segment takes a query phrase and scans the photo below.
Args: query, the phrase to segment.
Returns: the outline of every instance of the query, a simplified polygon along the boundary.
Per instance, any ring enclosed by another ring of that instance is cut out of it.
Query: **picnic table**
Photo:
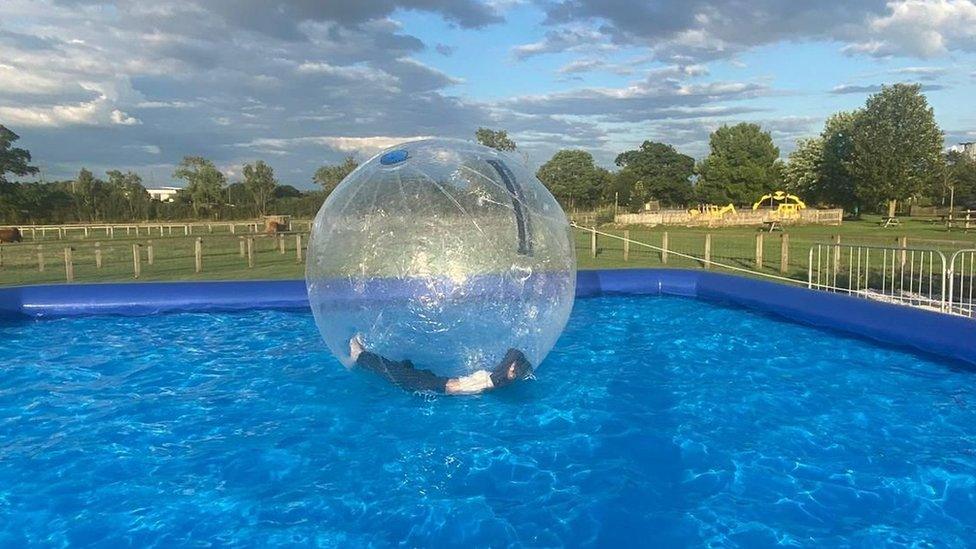
[[[886,216],[882,218],[882,227],[885,228],[895,226],[900,226],[900,221],[896,217],[892,216]]]
[[[782,226],[779,221],[775,220],[767,220],[763,222],[763,226],[761,229],[761,231],[769,232],[770,233],[777,230],[782,231]]]

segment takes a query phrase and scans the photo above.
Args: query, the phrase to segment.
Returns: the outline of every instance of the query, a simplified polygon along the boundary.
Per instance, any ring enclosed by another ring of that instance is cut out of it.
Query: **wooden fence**
[[[284,232],[271,235],[261,233],[233,234],[217,234],[187,238],[183,236],[118,240],[86,240],[9,243],[0,245],[0,284],[31,284],[38,283],[137,279],[166,280],[193,278],[276,278],[281,276],[300,277],[303,273],[308,241],[308,232]]]
[[[19,229],[24,239],[32,241],[55,239],[59,240],[101,238],[114,239],[118,237],[133,238],[159,236],[185,236],[223,234],[257,234],[264,230],[264,221],[216,221],[212,222],[173,222],[80,224],[46,225],[10,225]],[[313,220],[290,220],[287,231],[309,231]]]
[[[783,224],[808,224],[841,225],[843,218],[843,209],[808,209],[800,210],[792,217],[777,214],[774,210],[762,209],[758,210],[745,210],[719,216],[702,213],[698,214],[688,210],[665,210],[632,214],[619,214],[615,216],[615,223],[626,225],[672,225],[713,227],[756,226],[772,221]]]

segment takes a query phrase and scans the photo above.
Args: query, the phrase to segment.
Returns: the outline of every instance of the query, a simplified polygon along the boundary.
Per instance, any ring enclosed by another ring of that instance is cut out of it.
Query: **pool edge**
[[[919,309],[716,272],[678,269],[579,270],[577,277],[577,297],[616,295],[674,295],[730,304],[775,315],[792,321],[863,337],[976,366],[976,321]],[[221,312],[254,309],[309,309],[304,280],[265,280],[261,281],[202,281],[24,286],[0,288],[0,318],[38,318],[100,314],[143,315],[178,312]]]

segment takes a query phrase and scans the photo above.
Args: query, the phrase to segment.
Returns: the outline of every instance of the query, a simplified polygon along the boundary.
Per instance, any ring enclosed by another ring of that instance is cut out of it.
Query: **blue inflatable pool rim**
[[[797,322],[838,331],[976,366],[976,321],[919,309],[720,273],[676,269],[580,270],[577,279],[577,298],[612,295],[675,295],[728,304],[775,315]],[[305,281],[300,280],[180,282],[47,285],[0,288],[0,319],[16,319],[105,314],[124,315],[147,315],[177,312],[241,311],[251,309],[308,309]]]

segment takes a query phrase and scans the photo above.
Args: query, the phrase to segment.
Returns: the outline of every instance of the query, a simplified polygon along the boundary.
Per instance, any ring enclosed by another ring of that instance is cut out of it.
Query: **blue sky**
[[[0,5],[0,123],[20,134],[46,179],[69,178],[83,166],[98,172],[116,168],[137,170],[150,185],[169,184],[173,168],[184,155],[206,155],[234,180],[245,162],[263,158],[274,167],[281,182],[309,188],[315,167],[352,154],[362,159],[398,141],[427,136],[470,138],[478,125],[508,129],[528,163],[536,167],[561,148],[584,148],[608,168],[617,154],[647,139],[667,142],[698,159],[707,154],[707,134],[722,124],[750,121],[769,129],[785,157],[799,138],[815,135],[832,112],[857,108],[881,83],[921,82],[950,145],[976,138],[976,5],[973,0],[824,0],[818,3],[766,0],[731,2],[712,0],[655,1],[549,0],[377,0],[369,2],[278,2],[271,0],[160,0],[155,2],[82,0],[5,0]]]

